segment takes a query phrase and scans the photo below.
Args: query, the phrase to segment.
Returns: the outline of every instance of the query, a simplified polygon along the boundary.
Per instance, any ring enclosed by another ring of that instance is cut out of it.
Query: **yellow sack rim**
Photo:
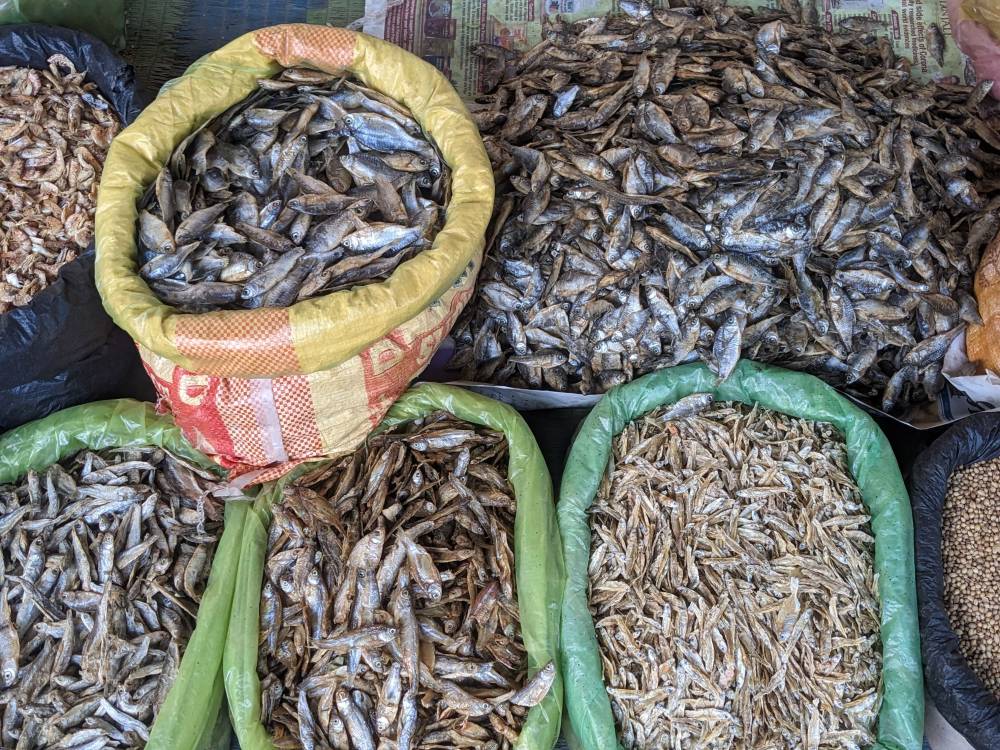
[[[95,221],[97,286],[109,315],[141,345],[191,371],[221,377],[270,378],[328,370],[362,351],[436,301],[481,254],[495,194],[492,173],[478,130],[451,84],[434,67],[395,45],[349,30],[306,24],[285,24],[248,33],[192,64],[183,76],[166,85],[151,105],[111,143],[102,178]],[[254,92],[257,80],[291,66],[307,66],[331,73],[350,72],[364,84],[405,105],[436,143],[452,172],[452,198],[446,210],[446,221],[430,247],[399,266],[387,281],[340,291],[280,309],[221,311],[200,314],[182,313],[159,301],[137,272],[136,222],[138,202],[178,145],[190,132]]]

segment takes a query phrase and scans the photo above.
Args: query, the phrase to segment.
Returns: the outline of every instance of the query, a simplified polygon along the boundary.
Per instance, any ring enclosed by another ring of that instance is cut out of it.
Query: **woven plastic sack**
[[[298,462],[348,451],[358,445],[427,363],[472,293],[493,201],[493,176],[479,133],[454,89],[433,66],[389,43],[346,30],[302,24],[269,27],[241,37],[193,64],[182,77],[172,82],[111,147],[103,175],[97,215],[97,284],[110,315],[140,344],[140,353],[163,400],[191,442],[212,457],[248,482],[274,478]],[[176,146],[193,129],[251,94],[258,78],[272,76],[284,66],[305,65],[330,72],[349,71],[364,83],[405,105],[438,145],[452,172],[452,193],[445,224],[430,247],[399,266],[388,280],[300,302],[288,308],[186,314],[160,303],[137,273],[135,233],[138,200]]]
[[[232,501],[225,506],[225,531],[216,548],[207,585],[199,606],[197,625],[185,648],[176,680],[159,711],[146,746],[148,750],[200,750],[228,748],[230,732],[222,709],[224,696],[221,664],[244,519],[250,507],[249,501]],[[11,431],[0,437],[0,484],[15,482],[29,470],[40,471],[84,449],[97,450],[133,446],[159,446],[202,467],[218,470],[207,458],[193,449],[170,419],[155,413],[151,405],[128,399],[120,399],[93,403],[69,408]]]
[[[600,653],[587,600],[591,534],[587,512],[611,459],[613,438],[632,420],[692,393],[712,393],[717,400],[754,404],[799,418],[830,422],[845,436],[850,467],[872,519],[881,610],[883,702],[878,719],[876,750],[918,750],[922,747],[924,708],[914,576],[913,529],[906,490],[889,443],[872,419],[814,376],[743,360],[726,382],[716,386],[716,376],[700,363],[657,371],[608,392],[583,422],[566,461],[559,498],[558,517],[567,571],[560,653],[566,682],[566,704],[575,742],[587,750],[607,750],[619,747],[610,702],[604,685]]]
[[[924,451],[913,465],[910,482],[916,540],[916,576],[921,632],[921,647],[928,693],[942,716],[978,750],[991,750],[1000,746],[1000,703],[989,689],[983,685],[960,652],[958,636],[952,627],[944,602],[941,517],[951,474],[960,467],[1000,457],[1000,414],[984,413],[966,418],[948,430]]]
[[[522,638],[527,651],[529,676],[557,656],[561,599],[564,581],[564,567],[549,473],[532,433],[520,415],[509,406],[453,386],[423,383],[409,390],[392,407],[378,429],[385,429],[443,410],[462,420],[502,432],[508,440],[509,456],[508,478],[514,490],[517,503],[514,534],[515,572]],[[224,659],[225,682],[231,720],[242,750],[272,750],[273,744],[261,722],[261,691],[257,672],[260,600],[271,506],[281,495],[283,481],[263,489],[245,523],[239,572]],[[553,687],[541,703],[529,710],[516,747],[520,750],[551,750],[558,736],[563,704],[563,678],[558,672]]]

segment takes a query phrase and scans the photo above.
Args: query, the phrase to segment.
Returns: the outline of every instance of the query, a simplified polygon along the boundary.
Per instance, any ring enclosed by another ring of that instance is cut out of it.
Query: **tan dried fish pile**
[[[93,83],[85,82],[85,72],[77,72],[72,63],[62,55],[53,55],[46,70],[0,66],[0,252],[0,314],[27,303],[56,278],[59,268],[72,260],[91,242],[98,186],[107,149],[120,127],[117,119]]]
[[[184,648],[192,632],[218,534],[222,531],[221,508],[206,494],[212,483],[196,469],[158,448],[132,448],[92,453],[88,451],[40,473],[30,471],[18,485],[0,486],[0,535],[3,575],[0,585],[0,684],[3,707],[0,722],[0,746],[22,750],[50,748],[144,748],[153,720],[175,678]]]
[[[593,530],[590,569],[590,601],[602,654],[605,680],[622,741],[626,748],[857,748],[871,745],[880,699],[881,652],[873,541],[859,491],[847,470],[845,443],[832,426],[795,419],[755,407],[724,403],[692,416],[667,421],[662,408],[629,425],[615,441],[613,464],[591,509]]]
[[[483,49],[500,84],[495,92],[472,105],[498,180],[497,216],[476,293],[455,329],[456,353],[453,365],[466,379],[595,394],[649,371],[701,359],[724,380],[742,356],[809,372],[889,412],[934,399],[945,384],[941,370],[944,353],[969,323],[981,323],[972,289],[981,251],[1000,227],[1000,192],[994,175],[1000,162],[998,119],[984,100],[993,82],[970,87],[945,82],[918,84],[872,18],[846,18],[830,33],[805,17],[815,4],[784,0],[777,9],[750,10],[716,0],[685,0],[654,8],[644,0],[621,0],[622,15],[549,23],[543,42],[520,55],[498,48]]]
[[[334,463],[289,492],[275,511],[269,536],[261,608],[261,645],[258,671],[262,680],[262,720],[279,748],[341,749],[478,747],[495,750],[514,746],[527,710],[545,697],[556,674],[551,662],[524,684],[526,657],[520,634],[512,544],[516,500],[506,479],[507,447],[504,436],[440,413],[394,433],[372,437],[364,448]]]

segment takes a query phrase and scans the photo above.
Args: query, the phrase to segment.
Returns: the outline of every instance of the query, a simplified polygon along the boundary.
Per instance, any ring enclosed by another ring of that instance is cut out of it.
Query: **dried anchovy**
[[[711,404],[711,396],[697,394],[675,409],[658,410],[630,424],[615,441],[613,462],[591,509],[590,603],[600,645],[606,686],[625,748],[682,747],[721,748],[856,748],[871,746],[881,693],[880,620],[869,519],[848,469],[844,441],[830,424],[804,421],[743,404]]]
[[[398,265],[429,245],[442,224],[450,193],[450,172],[437,149],[404,107],[380,94],[342,77],[307,69],[285,69],[276,79],[260,79],[258,91],[195,131],[179,145],[143,201],[138,226],[140,273],[163,302],[188,311],[289,306],[297,301],[387,278]]]
[[[3,568],[0,586],[0,685],[3,698],[0,743],[5,748],[144,748],[153,720],[175,678],[183,651],[191,633],[222,521],[220,506],[206,494],[212,485],[205,474],[159,448],[144,447],[81,453],[40,473],[29,471],[19,484],[0,486],[0,538]]]
[[[505,477],[507,448],[504,436],[439,413],[394,433],[372,437],[364,448],[335,462],[288,492],[275,511],[269,535],[261,609],[261,645],[258,671],[262,680],[262,720],[278,748],[373,748],[386,744],[397,749],[458,747],[509,748],[516,742],[526,710],[542,700],[555,678],[552,662],[524,684],[526,657],[520,634],[511,543],[517,502]]]
[[[71,61],[61,54],[48,58],[49,69],[0,67],[0,212],[0,314],[26,304],[55,279],[61,266],[72,261],[92,241],[97,192],[106,152],[120,124],[94,83],[85,82],[85,72],[77,72]]]
[[[469,379],[560,391],[599,392],[645,372],[701,358],[724,379],[741,356],[808,371],[890,412],[934,398],[944,384],[940,368],[945,350],[969,323],[981,322],[971,286],[981,250],[1000,225],[998,182],[992,175],[1000,163],[1000,136],[979,105],[992,83],[971,88],[948,83],[919,84],[910,77],[910,61],[895,57],[888,40],[871,35],[873,22],[851,22],[831,33],[800,21],[795,1],[761,12],[695,0],[663,9],[624,1],[625,15],[551,24],[542,43],[520,56],[487,49],[500,88],[473,106],[496,172],[500,198],[477,294],[456,327],[456,367]]]

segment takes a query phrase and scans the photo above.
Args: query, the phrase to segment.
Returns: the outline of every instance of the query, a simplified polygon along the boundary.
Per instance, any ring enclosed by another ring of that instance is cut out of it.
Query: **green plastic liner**
[[[227,502],[225,513],[225,530],[214,554],[207,586],[199,606],[197,625],[184,651],[178,675],[157,715],[147,747],[151,750],[200,750],[228,748],[230,734],[222,708],[224,689],[221,673],[222,657],[239,549],[243,520],[250,506],[248,501]],[[98,402],[69,408],[13,430],[0,437],[0,484],[15,482],[30,469],[38,471],[86,449],[98,451],[118,447],[159,446],[204,468],[220,472],[219,468],[190,446],[170,419],[156,414],[151,405],[133,400],[124,399]]]
[[[509,445],[508,477],[517,499],[514,548],[522,637],[528,654],[529,676],[557,657],[564,569],[549,472],[530,429],[518,413],[508,406],[460,388],[436,384],[422,384],[410,389],[393,405],[377,432],[443,410],[462,420],[504,433]],[[301,475],[301,471],[261,492],[244,526],[238,577],[224,660],[224,673],[231,720],[242,750],[271,750],[273,744],[261,722],[261,697],[257,666],[259,634],[259,610],[267,536],[273,502],[280,497],[283,485]],[[552,689],[543,701],[529,711],[516,746],[521,750],[550,750],[558,737],[563,701],[563,677],[558,673]]]
[[[922,746],[924,705],[915,588],[912,521],[908,496],[889,443],[872,419],[833,389],[813,376],[743,360],[725,383],[716,384],[716,376],[700,363],[658,371],[609,391],[586,418],[574,442],[565,466],[557,511],[568,577],[563,604],[561,651],[569,719],[577,742],[587,750],[606,750],[619,747],[613,715],[604,683],[599,648],[587,599],[591,533],[587,512],[611,459],[613,438],[638,417],[693,393],[712,393],[717,400],[754,404],[795,417],[832,423],[845,436],[850,467],[870,514],[875,538],[875,561],[881,605],[881,635],[883,647],[883,701],[878,720],[876,749],[883,750],[920,750]]]

